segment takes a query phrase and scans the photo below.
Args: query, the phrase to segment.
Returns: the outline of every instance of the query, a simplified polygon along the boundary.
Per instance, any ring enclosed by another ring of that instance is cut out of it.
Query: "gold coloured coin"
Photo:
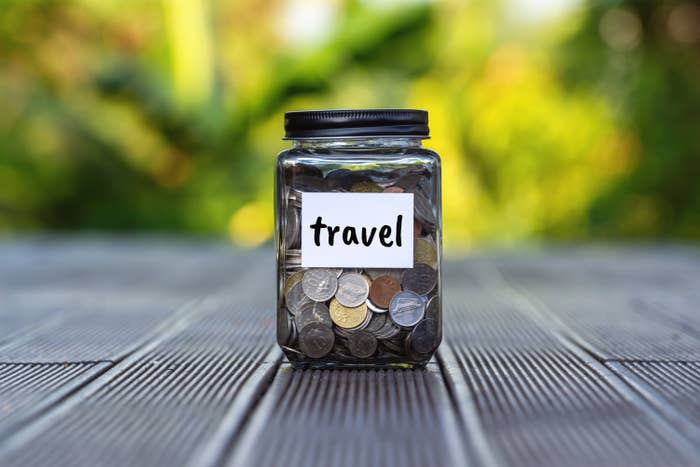
[[[437,255],[435,247],[430,241],[423,238],[414,238],[414,262],[427,264],[435,268],[437,261]]]
[[[351,192],[366,193],[380,193],[384,190],[373,182],[365,181],[353,184],[350,190]]]
[[[364,322],[367,316],[368,311],[366,303],[363,303],[356,307],[348,307],[344,306],[334,298],[330,301],[329,310],[332,321],[338,326],[346,329],[355,328]]]
[[[284,284],[283,295],[285,298],[292,287],[302,280],[305,272],[301,270],[294,273],[287,278]]]

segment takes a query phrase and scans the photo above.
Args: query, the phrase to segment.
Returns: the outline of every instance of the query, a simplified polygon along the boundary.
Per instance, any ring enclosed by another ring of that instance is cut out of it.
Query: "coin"
[[[353,171],[346,169],[336,169],[328,172],[323,181],[323,186],[326,191],[347,191],[356,180],[353,180]]]
[[[414,237],[417,237],[421,235],[422,231],[422,226],[415,218],[414,221]],[[415,246],[414,249],[415,251]]]
[[[334,325],[333,329],[335,334],[340,338],[344,339],[348,339],[352,335],[352,331],[347,330],[343,328]]]
[[[338,285],[335,297],[341,304],[347,307],[355,307],[360,305],[367,299],[369,291],[369,285],[362,275],[357,273],[343,273],[338,280]]]
[[[296,208],[287,209],[287,215],[285,216],[284,235],[285,243],[288,248],[292,248],[297,246],[299,237],[300,229],[300,215]]]
[[[384,190],[375,183],[368,181],[362,181],[352,185],[350,190],[351,192],[366,193],[380,193]]]
[[[290,317],[288,312],[284,309],[279,309],[277,315],[277,340],[280,345],[287,345],[293,340],[292,337],[294,329],[294,325]]]
[[[417,324],[422,318],[424,314],[425,306],[424,302],[418,294],[412,291],[406,291],[396,294],[393,298],[389,306],[389,315],[393,322],[402,327],[411,327]]]
[[[285,174],[287,181],[291,181],[300,176],[312,176],[318,179],[322,179],[323,175],[322,171],[318,167],[304,163],[299,163],[290,166],[286,169]]]
[[[388,339],[394,337],[400,333],[401,329],[397,326],[394,323],[391,319],[386,319],[384,324],[379,330],[375,332],[375,336],[379,339]]]
[[[402,281],[403,289],[405,290],[414,292],[420,295],[426,295],[435,288],[437,281],[437,271],[426,264],[420,263],[416,263],[412,269],[408,269],[404,272]]]
[[[371,319],[372,315],[372,313],[368,311],[365,318],[362,323],[359,324],[359,325],[352,328],[348,328],[347,331],[351,331],[352,332],[365,329],[369,323]]]
[[[397,335],[395,338],[383,340],[381,345],[386,348],[390,352],[399,355],[403,355],[405,352],[405,342],[402,336]]]
[[[436,223],[435,215],[430,202],[426,196],[417,190],[414,194],[414,213],[416,218],[424,225],[430,228],[434,227]]]
[[[381,308],[388,308],[392,298],[395,295],[401,291],[401,285],[399,281],[388,275],[382,275],[375,278],[369,291],[369,297],[374,304]]]
[[[302,283],[304,293],[313,300],[319,302],[323,302],[329,300],[336,292],[338,284],[338,279],[335,272],[329,269],[310,269],[305,272]]]
[[[374,334],[383,328],[387,320],[387,314],[372,313],[372,315],[368,324],[365,328],[365,330]]]
[[[384,275],[388,275],[400,281],[404,270],[403,269],[383,268],[371,268],[364,271],[369,275],[372,280],[374,280],[378,277]]]
[[[405,190],[402,188],[398,186],[389,186],[391,187],[384,188],[383,192],[386,193],[403,193]]]
[[[349,360],[350,352],[347,346],[347,341],[342,341],[336,338],[334,346],[332,350],[333,356],[343,360]]]
[[[425,315],[426,319],[432,319],[440,323],[440,308],[439,297],[436,295],[429,299],[426,305],[426,310]]]
[[[325,304],[317,302],[309,302],[302,305],[295,316],[295,321],[298,329],[301,330],[306,326],[312,323],[320,323],[330,328],[333,324],[328,309]]]
[[[307,297],[303,290],[303,285],[302,281],[298,281],[294,286],[292,286],[285,298],[287,307],[290,313],[294,315],[298,312],[301,307],[306,303],[311,303],[311,299]]]
[[[287,188],[285,195],[289,203],[292,207],[301,208],[301,203],[303,192],[293,188]]]
[[[283,291],[283,295],[286,299],[286,297],[292,287],[301,281],[305,271],[301,270],[292,274],[286,278],[284,285]]]
[[[368,311],[365,303],[355,307],[347,307],[342,305],[337,299],[333,299],[330,303],[329,310],[332,321],[338,326],[345,329],[354,328],[362,324],[367,317]]]
[[[439,324],[436,320],[430,319],[425,319],[421,321],[414,327],[409,336],[410,350],[418,354],[428,354],[434,351],[438,346],[440,342],[440,335]]]
[[[414,238],[414,262],[427,264],[434,267],[437,262],[437,253],[434,244],[430,241],[424,238]]]
[[[364,331],[360,331],[351,335],[347,343],[350,353],[356,357],[361,358],[367,358],[372,356],[376,352],[377,346],[377,340],[370,332]]]
[[[292,182],[294,188],[299,190],[303,192],[317,192],[322,190],[322,181],[321,177],[305,174],[295,176]]]
[[[287,269],[301,266],[301,255],[300,250],[296,249],[287,249],[285,256],[285,265]]]
[[[375,305],[371,300],[367,300],[366,302],[368,309],[375,313],[382,314],[380,313],[385,313],[389,310],[386,308],[381,308]]]
[[[396,182],[395,186],[401,187],[405,190],[414,190],[417,186],[419,182],[423,179],[423,175],[415,173],[411,173],[404,176]]]
[[[311,323],[302,329],[299,334],[299,345],[302,352],[310,358],[320,358],[326,355],[330,352],[334,345],[335,337],[331,329],[319,323]]]

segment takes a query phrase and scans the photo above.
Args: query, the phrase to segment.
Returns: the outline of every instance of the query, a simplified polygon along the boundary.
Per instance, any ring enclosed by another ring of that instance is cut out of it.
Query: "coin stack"
[[[281,235],[280,306],[278,317],[278,340],[291,359],[346,361],[350,363],[425,363],[439,345],[441,338],[440,282],[436,215],[431,204],[432,182],[430,173],[405,171],[399,174],[341,169],[333,169],[324,174],[318,170],[291,174],[285,194],[286,206]],[[300,233],[302,192],[359,192],[394,193],[409,192],[414,194],[414,267],[409,269],[301,268]]]

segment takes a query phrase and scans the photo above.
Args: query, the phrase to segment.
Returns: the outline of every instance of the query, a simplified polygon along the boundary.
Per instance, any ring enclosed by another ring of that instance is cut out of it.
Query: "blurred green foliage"
[[[477,0],[467,2],[246,0],[234,2],[195,0],[131,1],[101,0],[0,0],[0,232],[82,229],[120,231],[155,230],[226,234],[239,244],[256,245],[272,236],[272,168],[275,154],[287,146],[281,139],[283,111],[308,108],[415,107],[430,110],[432,139],[426,143],[443,156],[445,244],[452,251],[483,244],[555,239],[700,239],[700,2],[606,1],[575,3],[563,13],[535,21],[523,19],[512,3]]]

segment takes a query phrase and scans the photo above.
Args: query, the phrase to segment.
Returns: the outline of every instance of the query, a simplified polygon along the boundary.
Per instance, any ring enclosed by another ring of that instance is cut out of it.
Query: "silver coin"
[[[298,314],[297,313],[305,303],[313,303],[311,299],[304,293],[303,288],[302,282],[301,281],[292,286],[285,297],[285,301],[288,311],[294,315]]]
[[[416,190],[414,194],[414,213],[417,220],[430,230],[435,227],[436,219],[430,202],[426,196],[421,192]]]
[[[382,341],[382,346],[390,352],[398,355],[402,355],[406,353],[405,349],[406,345],[405,339],[403,335],[397,335],[396,336]]]
[[[429,299],[426,305],[426,309],[425,316],[426,319],[432,319],[440,323],[441,314],[439,298],[437,294]]]
[[[285,253],[285,268],[301,267],[301,254],[300,250],[296,249],[287,249]]]
[[[333,357],[344,360],[349,360],[350,351],[347,347],[347,340],[343,340],[336,338],[334,346],[332,350]]]
[[[343,338],[343,339],[347,339],[352,335],[352,331],[351,331],[337,326],[333,326],[333,330],[337,336]]]
[[[439,345],[441,333],[440,334],[439,324],[436,320],[428,319],[424,319],[415,326],[411,332],[408,339],[408,346],[411,353],[422,355],[429,354],[436,350]]]
[[[386,313],[381,314],[373,313],[368,324],[365,329],[365,330],[374,334],[378,332],[384,327],[386,322],[388,318]]]
[[[302,305],[295,316],[296,327],[301,331],[306,326],[312,323],[319,323],[331,328],[333,325],[328,308],[323,303],[315,302],[309,302]]]
[[[401,329],[393,323],[392,319],[386,319],[384,324],[379,330],[375,332],[375,336],[379,339],[388,339],[392,338],[400,333]]]
[[[364,269],[358,268],[346,268],[342,271],[346,273],[351,273],[362,274],[363,270]]]
[[[367,305],[368,309],[374,312],[380,314],[385,313],[389,310],[387,309],[381,308],[375,305],[371,300],[367,300]]]
[[[357,273],[343,273],[338,279],[337,291],[335,297],[341,304],[347,307],[355,307],[360,305],[366,301],[369,293],[369,285],[363,276]]]
[[[349,191],[351,187],[357,183],[372,181],[367,175],[360,171],[354,171],[342,168],[333,170],[327,173],[323,182],[323,188],[327,191]]]
[[[303,196],[303,191],[299,190],[295,188],[290,188],[288,196],[289,196],[289,200],[294,203],[299,205],[300,208],[302,200]]]
[[[403,275],[402,282],[403,289],[406,291],[411,291],[416,293],[419,295],[426,295],[434,289],[437,283],[437,271],[426,264],[420,263],[416,263],[413,268],[406,270]]]
[[[327,269],[308,269],[305,273],[301,283],[306,296],[317,302],[324,302],[332,298],[336,293],[338,285],[338,279],[334,271]]]
[[[405,189],[405,190],[410,191],[415,190],[418,185],[423,179],[425,175],[413,173],[410,173],[403,176],[402,178],[395,182],[395,185]]]
[[[323,181],[321,177],[317,176],[304,174],[301,174],[294,177],[293,182],[293,188],[300,191],[305,192],[315,192],[322,191],[322,185]]]
[[[347,343],[350,353],[354,356],[360,358],[369,358],[377,351],[377,339],[370,332],[364,331],[359,332],[355,333],[349,338]]]
[[[277,340],[280,345],[287,345],[293,341],[294,333],[294,324],[289,315],[286,309],[282,308],[278,310],[277,317]]]
[[[323,186],[326,191],[338,191],[346,184],[345,179],[353,172],[348,169],[335,169],[328,172],[325,176],[323,182]],[[349,185],[346,187],[349,188]]]
[[[335,341],[335,337],[331,329],[319,323],[311,323],[299,332],[299,347],[304,354],[311,358],[320,358],[328,354],[332,349]]]
[[[288,248],[293,248],[298,247],[298,243],[300,231],[300,216],[298,210],[294,208],[288,209],[287,210],[285,218],[285,233],[284,237],[285,239],[285,243]]]
[[[409,328],[415,326],[423,317],[425,309],[425,304],[421,298],[417,293],[410,291],[404,291],[395,295],[392,299],[389,308],[389,314],[392,321],[400,327]]]

